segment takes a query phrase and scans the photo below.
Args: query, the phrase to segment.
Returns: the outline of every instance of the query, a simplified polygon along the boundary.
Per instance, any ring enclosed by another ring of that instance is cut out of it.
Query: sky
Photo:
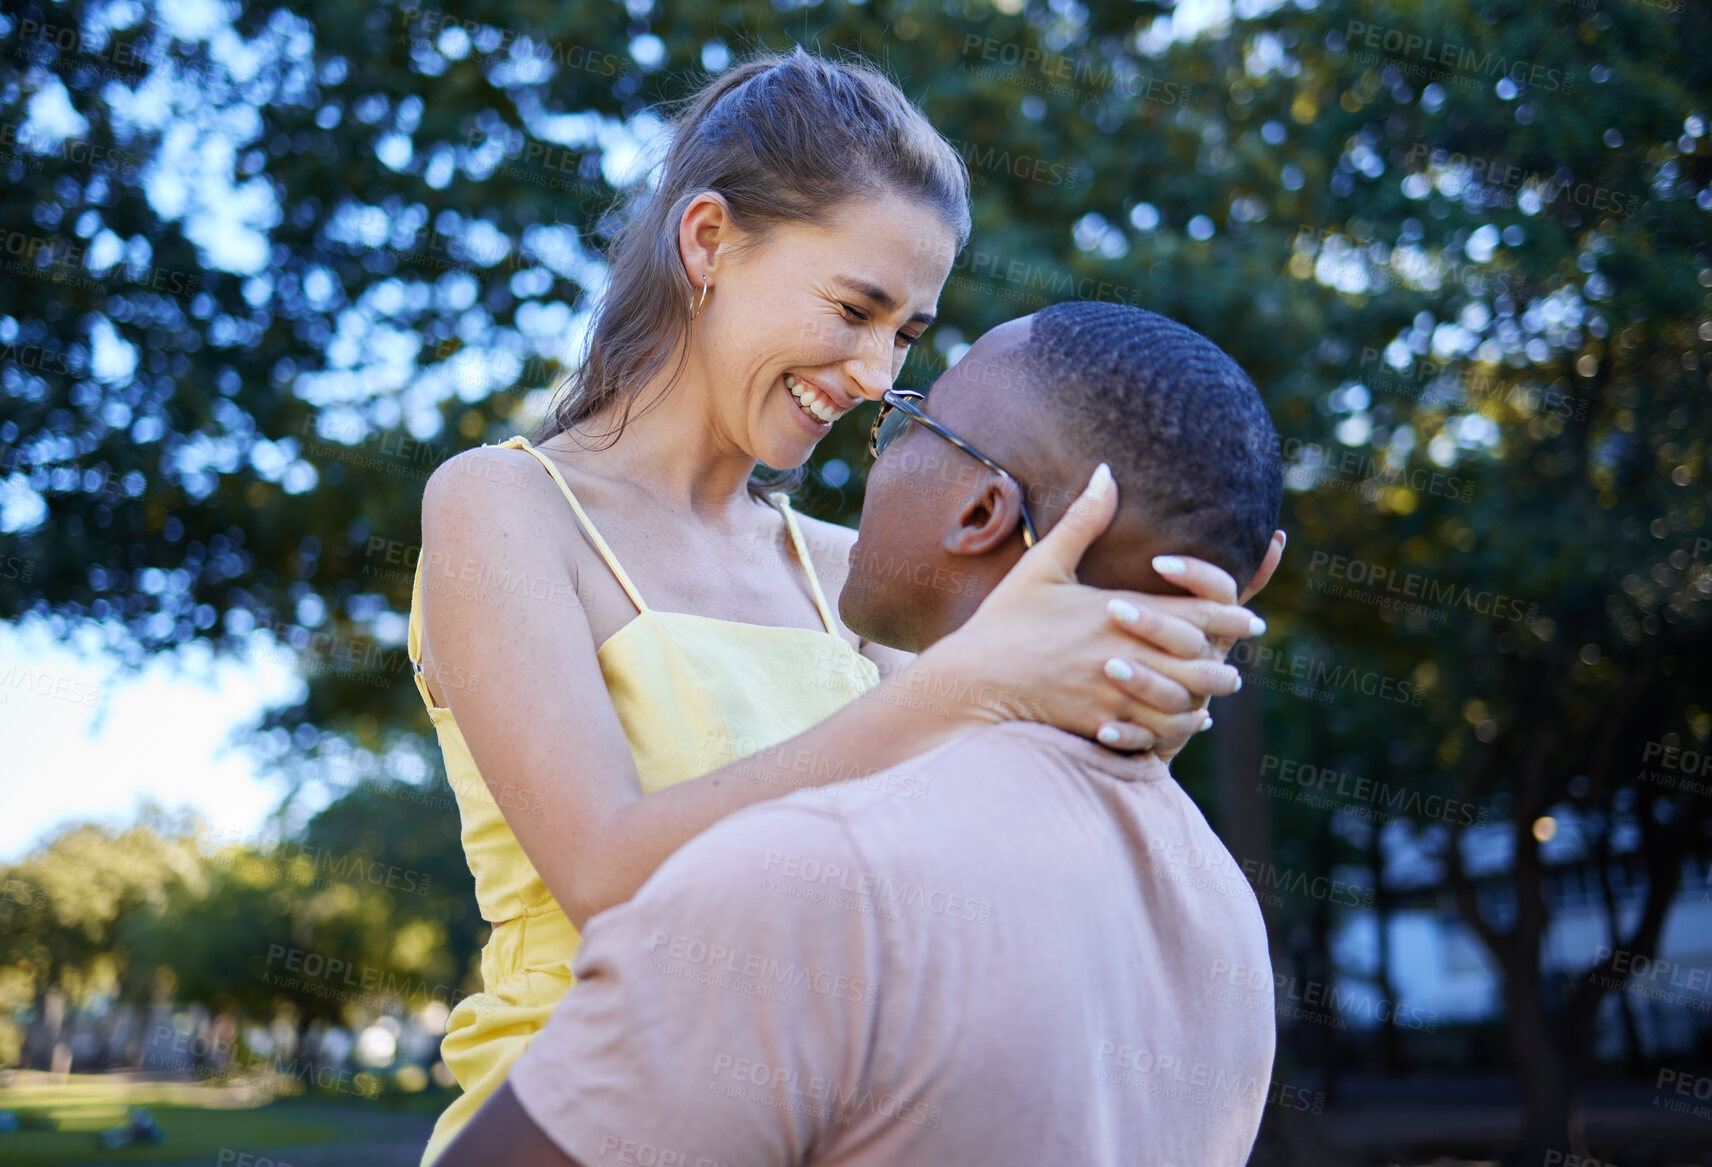
[[[243,750],[231,748],[230,736],[270,705],[302,695],[305,685],[292,668],[275,660],[216,659],[205,645],[155,657],[128,677],[107,654],[56,640],[42,621],[19,625],[0,623],[0,794],[0,863],[16,863],[59,824],[84,819],[116,824],[132,821],[146,798],[168,809],[194,809],[219,831],[253,836],[284,794],[283,780],[265,776]]]

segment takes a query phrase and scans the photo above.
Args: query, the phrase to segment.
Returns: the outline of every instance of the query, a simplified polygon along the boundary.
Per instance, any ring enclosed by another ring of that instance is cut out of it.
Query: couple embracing
[[[858,63],[831,63],[800,50],[736,64],[697,94],[675,128],[659,180],[614,242],[584,361],[538,432],[458,455],[428,483],[408,647],[459,803],[464,847],[491,936],[481,955],[482,990],[452,1011],[441,1054],[465,1092],[438,1121],[424,1164],[1243,1163],[1258,1125],[1274,1055],[1269,963],[1259,905],[1166,762],[1210,721],[1205,702],[1241,684],[1223,651],[1265,626],[1244,607],[1282,555],[1278,438],[1251,382],[1217,346],[1180,324],[1127,305],[1068,301],[992,329],[924,394],[893,387],[971,230],[965,165],[891,81]],[[801,516],[755,469],[800,467],[844,413],[877,401],[860,531]],[[1268,969],[1240,1008],[1204,991],[1224,968]],[[461,564],[528,587],[458,587]]]

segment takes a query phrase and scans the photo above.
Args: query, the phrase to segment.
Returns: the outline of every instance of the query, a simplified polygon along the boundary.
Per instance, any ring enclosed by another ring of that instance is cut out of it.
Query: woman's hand
[[[983,721],[1022,719],[1046,722],[1120,750],[1174,749],[1212,722],[1204,707],[1208,697],[1228,695],[1240,688],[1240,676],[1215,647],[1264,632],[1264,622],[1237,603],[1237,583],[1219,567],[1189,557],[1160,556],[1154,568],[1193,595],[1170,596],[1097,589],[1078,584],[1074,572],[1088,546],[1108,527],[1117,509],[1117,492],[1103,464],[1086,490],[1048,534],[1026,553],[961,629],[925,650],[911,667],[959,680],[955,691],[970,694],[968,713]]]

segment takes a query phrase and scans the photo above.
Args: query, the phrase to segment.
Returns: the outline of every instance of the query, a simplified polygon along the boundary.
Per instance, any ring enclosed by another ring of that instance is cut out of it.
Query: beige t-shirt
[[[1161,763],[1127,757],[1048,726],[1013,722],[975,732],[874,777],[800,792],[733,814],[672,855],[632,900],[591,918],[573,967],[578,980],[508,1079],[526,1112],[564,1152],[585,1166],[750,1167],[763,1164],[879,1165],[1116,1164],[1192,1167],[1245,1164],[1266,1102],[1274,1050],[1273,985],[1263,921],[1253,892],[1215,833]]]

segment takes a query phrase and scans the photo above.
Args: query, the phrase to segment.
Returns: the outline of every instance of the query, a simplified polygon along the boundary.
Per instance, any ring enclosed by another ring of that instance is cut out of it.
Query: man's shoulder
[[[1030,799],[1062,797],[1064,788],[1090,793],[1098,773],[1116,774],[1138,764],[1055,727],[1029,722],[1010,721],[970,731],[927,752],[865,776],[803,789],[735,811],[688,842],[663,864],[655,879],[710,880],[730,889],[813,859],[821,864],[862,864],[865,853],[907,863],[916,850],[907,845],[911,834],[949,830],[960,815],[990,812],[995,805],[1008,805],[1024,816]],[[1052,783],[1054,773],[1070,781]]]

